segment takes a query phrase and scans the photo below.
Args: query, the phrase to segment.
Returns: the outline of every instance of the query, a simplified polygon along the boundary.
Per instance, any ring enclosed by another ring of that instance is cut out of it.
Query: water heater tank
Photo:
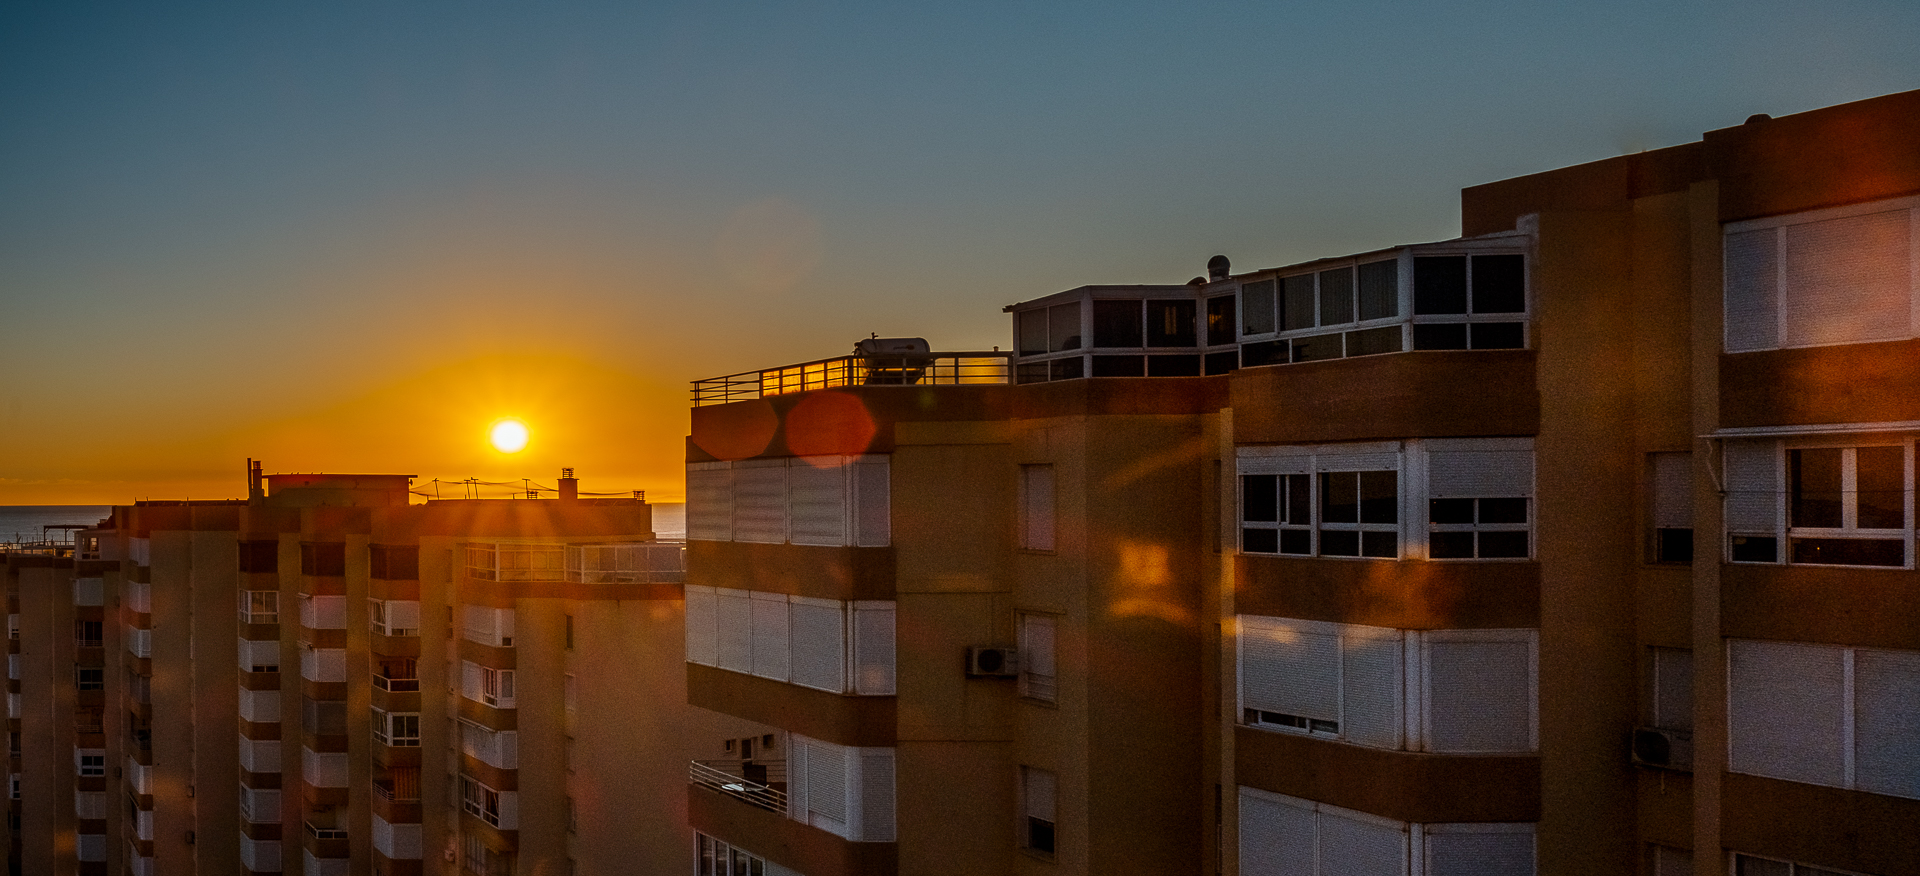
[[[861,340],[856,343],[854,354],[861,356],[900,356],[923,355],[930,353],[930,346],[924,338],[871,338]]]

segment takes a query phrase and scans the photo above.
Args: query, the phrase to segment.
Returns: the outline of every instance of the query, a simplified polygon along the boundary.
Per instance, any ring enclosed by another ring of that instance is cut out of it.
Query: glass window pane
[[[1863,528],[1905,529],[1906,525],[1904,507],[1904,486],[1905,482],[1904,449],[1899,447],[1869,447],[1856,449],[1856,483],[1858,490],[1858,527]]]
[[[1474,557],[1474,532],[1436,532],[1429,535],[1429,553],[1433,559],[1465,559]]]
[[[1291,555],[1312,555],[1312,539],[1311,530],[1303,529],[1288,529],[1280,531],[1280,553]]]
[[[1524,531],[1479,532],[1479,557],[1484,558],[1524,558],[1528,556],[1528,533]]]
[[[1523,524],[1527,522],[1527,500],[1523,498],[1479,498],[1479,522],[1493,524]]]
[[[1258,334],[1276,331],[1275,310],[1275,284],[1272,279],[1242,285],[1241,304],[1243,311],[1243,330],[1245,334]]]
[[[1416,315],[1441,314],[1466,314],[1467,308],[1466,258],[1461,255],[1414,258],[1414,311]]]
[[[1434,524],[1470,524],[1474,522],[1474,499],[1430,499],[1430,522]]]
[[[1371,471],[1359,473],[1361,523],[1397,523],[1397,473],[1390,471]]]
[[[1473,256],[1472,309],[1475,314],[1501,313],[1519,313],[1525,311],[1524,258],[1518,254]]]
[[[1285,475],[1284,484],[1286,492],[1285,517],[1283,522],[1299,525],[1311,525],[1312,521],[1311,481],[1310,476],[1303,474]]]
[[[1382,261],[1362,265],[1358,267],[1359,319],[1364,320],[1393,317],[1398,315],[1397,261]]]
[[[1278,504],[1276,491],[1278,477],[1271,475],[1242,476],[1242,494],[1243,520],[1261,522],[1277,521]]]
[[[1351,357],[1398,352],[1402,350],[1402,330],[1400,326],[1394,325],[1346,333],[1347,355]]]
[[[1282,304],[1283,330],[1294,330],[1315,327],[1315,301],[1314,278],[1312,274],[1283,278],[1281,296]]]
[[[1415,350],[1467,350],[1467,326],[1463,324],[1424,324],[1413,326],[1413,342]]]
[[[1524,349],[1524,324],[1515,322],[1499,322],[1497,323],[1475,323],[1471,325],[1472,348],[1477,350],[1500,349]]]
[[[1228,295],[1209,299],[1207,303],[1206,343],[1210,346],[1234,343],[1236,339],[1235,330],[1235,297]]]
[[[1049,350],[1054,352],[1078,349],[1082,346],[1081,338],[1082,334],[1079,301],[1050,306],[1048,316],[1050,341]]]
[[[1841,497],[1842,469],[1842,449],[1801,449],[1789,451],[1790,524],[1797,527],[1840,528],[1843,524]]]
[[[1094,334],[1094,346],[1136,348],[1143,345],[1141,302],[1137,300],[1105,300],[1093,302]]]
[[[1343,335],[1339,333],[1295,339],[1291,343],[1291,361],[1298,362],[1322,361],[1343,358]]]
[[[1250,553],[1278,553],[1278,535],[1276,530],[1270,529],[1243,529],[1242,542],[1242,551]]]
[[[1325,556],[1341,556],[1356,557],[1360,555],[1359,531],[1342,531],[1322,530],[1320,534],[1320,553]]]
[[[1323,521],[1339,523],[1359,523],[1359,505],[1358,474],[1351,472],[1321,474],[1321,508]]]
[[[1145,302],[1149,316],[1147,345],[1151,347],[1196,347],[1195,318],[1196,301],[1191,300],[1158,300]]]
[[[1339,268],[1319,273],[1320,325],[1333,325],[1352,322],[1354,318],[1354,272],[1352,268]]]

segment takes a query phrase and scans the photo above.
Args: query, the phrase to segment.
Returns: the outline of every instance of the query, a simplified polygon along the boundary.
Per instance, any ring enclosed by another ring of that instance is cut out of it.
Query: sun
[[[509,418],[497,421],[490,427],[489,438],[492,445],[498,451],[509,454],[518,452],[526,446],[530,437],[530,431],[524,423],[516,419]]]

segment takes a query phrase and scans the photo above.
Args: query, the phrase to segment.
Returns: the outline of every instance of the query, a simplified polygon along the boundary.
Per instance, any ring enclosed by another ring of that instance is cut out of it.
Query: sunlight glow
[[[494,448],[503,453],[517,453],[526,446],[530,437],[530,431],[524,423],[515,419],[504,419],[494,423],[490,428],[489,439]]]

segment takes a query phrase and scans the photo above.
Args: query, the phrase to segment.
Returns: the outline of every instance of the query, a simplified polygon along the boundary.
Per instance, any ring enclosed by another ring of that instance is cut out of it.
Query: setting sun
[[[530,437],[529,429],[524,423],[514,419],[505,419],[495,423],[491,428],[489,434],[491,445],[502,453],[516,453],[526,446]]]

